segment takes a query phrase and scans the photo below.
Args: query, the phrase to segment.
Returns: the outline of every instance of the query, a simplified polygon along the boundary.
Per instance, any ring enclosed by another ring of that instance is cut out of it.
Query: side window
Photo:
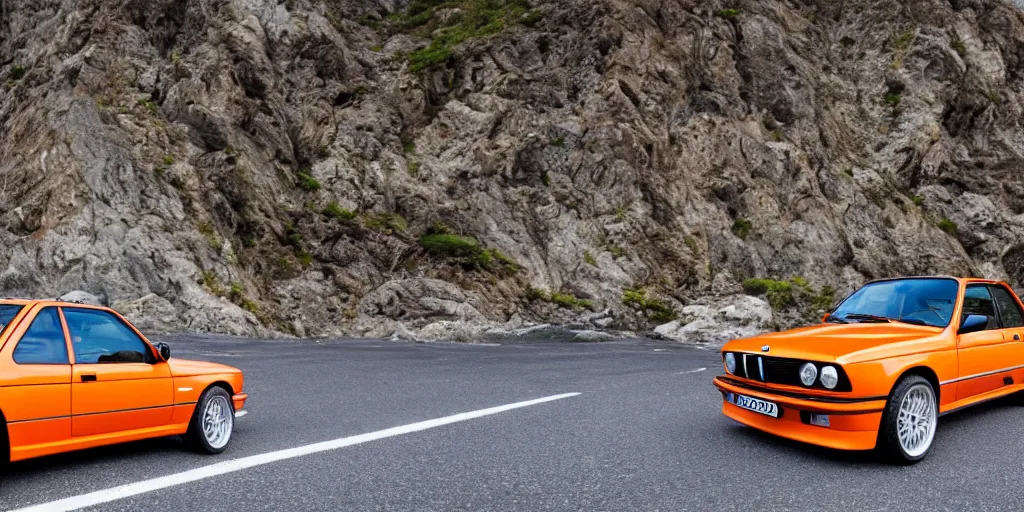
[[[1002,321],[1003,328],[1011,328],[1024,326],[1024,316],[1018,303],[1006,288],[1002,286],[992,286],[991,290]]]
[[[133,331],[115,316],[105,311],[67,307],[63,309],[75,355],[76,364],[131,363],[150,362],[152,355],[146,343]]]
[[[41,310],[16,345],[13,355],[16,364],[54,364],[65,365],[69,364],[67,346],[57,309],[53,307],[48,307]]]
[[[994,303],[988,287],[984,285],[975,285],[973,286],[968,286],[965,292],[963,315],[961,321],[969,315],[984,315],[988,317],[989,321],[985,330],[996,329],[1000,328],[998,320],[996,316]]]

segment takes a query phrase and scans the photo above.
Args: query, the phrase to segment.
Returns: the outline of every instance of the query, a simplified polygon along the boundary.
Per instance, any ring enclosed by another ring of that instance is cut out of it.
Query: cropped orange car
[[[1017,295],[1003,282],[969,278],[915,277],[872,281],[851,294],[816,325],[731,341],[721,348],[725,373],[713,380],[723,397],[723,413],[740,423],[790,439],[842,450],[877,450],[896,463],[914,463],[924,458],[931,449],[940,415],[978,403],[1024,390],[1024,311]]]
[[[170,358],[170,349],[165,343],[152,344],[120,314],[108,308],[61,301],[0,300],[0,427],[0,460],[14,461],[92,447],[156,437],[180,435],[201,452],[220,453],[229,445],[236,417],[244,415],[243,375],[238,369],[223,365]]]

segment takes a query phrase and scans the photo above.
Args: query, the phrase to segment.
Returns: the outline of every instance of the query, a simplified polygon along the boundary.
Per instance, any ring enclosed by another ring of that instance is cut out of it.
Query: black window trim
[[[967,290],[974,288],[984,288],[989,294],[991,299],[995,319],[997,323],[997,327],[993,329],[984,329],[983,331],[1001,330],[1005,328],[1003,324],[1000,312],[994,295],[991,289],[994,285],[991,283],[970,283],[965,287],[964,294],[964,302],[966,303]]]
[[[68,347],[69,338],[67,333],[63,327],[63,319],[59,306],[45,306],[39,309],[20,338],[17,340],[11,353],[12,359],[17,366],[71,366],[71,354]],[[37,362],[31,363],[23,363],[18,361],[16,357],[17,350],[25,336],[41,313],[52,308],[57,312],[57,317],[65,347],[65,353],[66,361],[62,363],[41,363]]]
[[[146,349],[144,360],[142,363],[134,362],[123,362],[115,361],[111,362],[81,363],[77,363],[77,353],[75,357],[76,361],[74,364],[79,365],[101,365],[124,364],[146,364],[153,365],[160,361],[154,352],[154,348],[150,342],[135,329],[118,315],[106,310],[100,309],[71,306],[60,306],[61,314],[63,316],[65,310],[96,312],[104,313],[108,315],[127,329],[138,338]],[[70,336],[70,328],[67,335]]]
[[[2,304],[2,306],[9,306],[18,308],[11,320],[0,329],[0,338],[4,335],[18,317],[18,316],[24,312],[26,306],[23,304]]]
[[[999,321],[1000,329],[1024,329],[1024,325],[1013,327],[1008,327],[1003,323],[1002,314],[999,308],[993,289],[1000,288],[1009,295],[1011,301],[1020,314],[1023,321],[1024,319],[1024,312],[1014,298],[1017,295],[1003,285],[995,283],[988,283],[989,292],[993,299],[993,303],[996,314]]]

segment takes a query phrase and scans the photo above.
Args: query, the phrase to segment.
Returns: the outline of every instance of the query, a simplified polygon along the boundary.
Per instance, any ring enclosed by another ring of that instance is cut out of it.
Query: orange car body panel
[[[944,328],[898,323],[880,323],[822,324],[730,341],[720,352],[788,358],[840,365],[853,388],[845,392],[768,383],[727,373],[714,379],[714,384],[723,394],[734,393],[777,403],[782,417],[775,418],[745,409],[723,400],[723,414],[743,424],[790,439],[844,450],[869,450],[875,447],[882,415],[890,393],[899,379],[909,371],[931,371],[939,384],[939,412],[944,413],[1024,390],[1024,327],[988,330],[960,335],[958,331],[966,287],[979,284],[1004,287],[1019,307],[1024,307],[1018,297],[1005,283],[975,278],[949,278],[958,281],[958,295],[950,324]],[[812,425],[802,421],[801,412],[829,415],[830,425],[826,427]],[[761,352],[764,345],[771,347],[769,355]]]
[[[0,333],[0,412],[6,421],[10,460],[14,461],[111,444],[185,433],[201,394],[213,384],[226,385],[234,395],[235,410],[243,409],[247,395],[243,393],[244,377],[238,369],[220,364],[176,359],[163,360],[145,336],[116,312],[108,308],[58,301],[34,301],[0,300],[0,305],[19,305],[23,308]],[[72,341],[63,312],[73,308],[100,310],[113,314],[142,339],[154,357],[155,363],[116,363],[76,364]],[[17,345],[35,318],[45,308],[57,308],[68,352],[68,364],[18,364],[13,357]]]

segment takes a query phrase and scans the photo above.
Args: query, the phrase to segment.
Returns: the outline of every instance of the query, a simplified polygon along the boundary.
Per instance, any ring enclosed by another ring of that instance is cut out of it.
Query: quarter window
[[[1019,304],[1003,286],[993,286],[991,289],[1002,323],[1002,328],[1012,328],[1024,326],[1024,316],[1021,311]]]
[[[988,323],[984,330],[999,329],[999,324],[995,310],[994,302],[987,286],[981,285],[974,286],[968,286],[965,292],[963,314],[961,321],[969,315],[985,315],[988,319]]]
[[[115,316],[105,311],[80,308],[64,308],[64,313],[75,354],[76,364],[133,363],[150,362],[152,355],[146,343],[131,329]]]
[[[18,364],[47,364],[64,365],[69,364],[66,340],[57,309],[53,307],[48,307],[41,310],[37,315],[18,343],[13,354],[14,361]]]

